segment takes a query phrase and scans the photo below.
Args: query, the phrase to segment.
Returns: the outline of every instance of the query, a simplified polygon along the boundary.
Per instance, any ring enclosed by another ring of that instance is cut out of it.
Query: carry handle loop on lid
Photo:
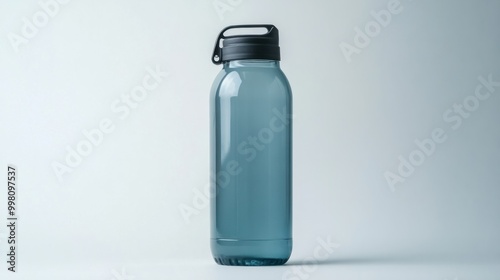
[[[222,64],[222,53],[220,45],[222,39],[237,37],[268,37],[272,36],[272,32],[275,26],[271,24],[257,24],[253,25],[235,25],[229,26],[223,29],[218,36],[215,44],[214,51],[212,57],[212,62],[217,65]],[[263,34],[255,34],[239,35],[225,36],[224,33],[231,29],[237,29],[239,28],[266,28],[267,33]]]

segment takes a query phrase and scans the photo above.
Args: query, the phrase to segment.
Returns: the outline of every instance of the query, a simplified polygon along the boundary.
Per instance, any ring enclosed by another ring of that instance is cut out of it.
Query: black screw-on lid
[[[227,27],[222,30],[219,35],[216,42],[212,59],[213,64],[220,64],[225,61],[244,59],[259,59],[280,60],[279,33],[278,29],[273,25],[267,24],[255,25],[236,25]],[[238,28],[266,28],[268,33],[255,35],[254,34],[225,36],[224,33],[230,29],[235,29]],[[222,39],[222,48],[220,45]]]

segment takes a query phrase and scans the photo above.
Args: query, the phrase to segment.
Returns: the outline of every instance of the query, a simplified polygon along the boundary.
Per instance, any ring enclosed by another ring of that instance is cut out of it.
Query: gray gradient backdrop
[[[0,278],[7,279],[236,279],[435,279],[499,279],[500,270],[500,85],[490,87],[491,95],[478,101],[474,96],[480,76],[500,83],[500,1],[420,1],[402,0],[387,25],[373,24],[373,13],[396,7],[394,1],[280,1],[220,0],[159,1],[75,0],[53,6],[49,17],[37,0],[0,2],[0,171],[0,225],[6,217],[6,165],[13,164],[19,168],[18,274],[7,273],[5,262],[7,227],[0,227]],[[208,97],[211,84],[220,68],[209,63],[214,41],[223,26],[244,23],[273,23],[281,30],[282,67],[291,82],[294,98],[294,250],[289,266],[266,268],[221,268],[211,261],[209,246],[209,211],[201,194],[209,179]],[[82,131],[96,129],[103,120],[114,128],[59,180],[52,166],[57,162],[64,165],[68,146],[74,149],[86,139]],[[148,68],[170,73],[148,81],[156,85],[125,111],[123,99],[150,77]],[[392,189],[385,178],[386,171],[398,174],[399,156],[409,161],[411,154],[419,166]],[[429,139],[437,128],[447,138],[427,155],[419,151],[415,140]],[[321,240],[332,239],[338,245],[320,260],[315,254]],[[374,36],[367,41],[356,37],[356,28],[366,29]],[[345,56],[340,45],[355,45],[359,47],[353,55]],[[23,35],[23,28],[35,21],[39,26],[29,32]],[[484,85],[479,92],[484,96],[490,91]],[[465,102],[465,112],[454,111]],[[191,211],[188,217],[180,213],[182,209]]]

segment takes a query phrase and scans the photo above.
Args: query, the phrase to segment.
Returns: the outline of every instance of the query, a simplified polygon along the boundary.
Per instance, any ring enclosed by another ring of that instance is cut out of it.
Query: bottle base
[[[240,266],[267,266],[282,265],[286,263],[290,256],[292,248],[292,239],[274,239],[262,240],[228,239],[218,239],[216,238],[211,240],[211,245],[213,257],[216,263],[221,265]]]
[[[278,259],[261,259],[241,257],[242,258],[236,257],[215,257],[214,259],[216,263],[220,265],[237,266],[272,266],[281,265],[285,264],[288,260],[288,258]]]

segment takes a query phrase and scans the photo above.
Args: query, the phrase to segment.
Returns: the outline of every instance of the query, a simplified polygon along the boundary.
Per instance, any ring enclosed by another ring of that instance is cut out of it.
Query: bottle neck
[[[224,68],[240,68],[245,67],[264,68],[279,68],[281,63],[277,60],[273,60],[253,59],[246,59],[244,60],[238,60],[228,61],[224,62]]]

